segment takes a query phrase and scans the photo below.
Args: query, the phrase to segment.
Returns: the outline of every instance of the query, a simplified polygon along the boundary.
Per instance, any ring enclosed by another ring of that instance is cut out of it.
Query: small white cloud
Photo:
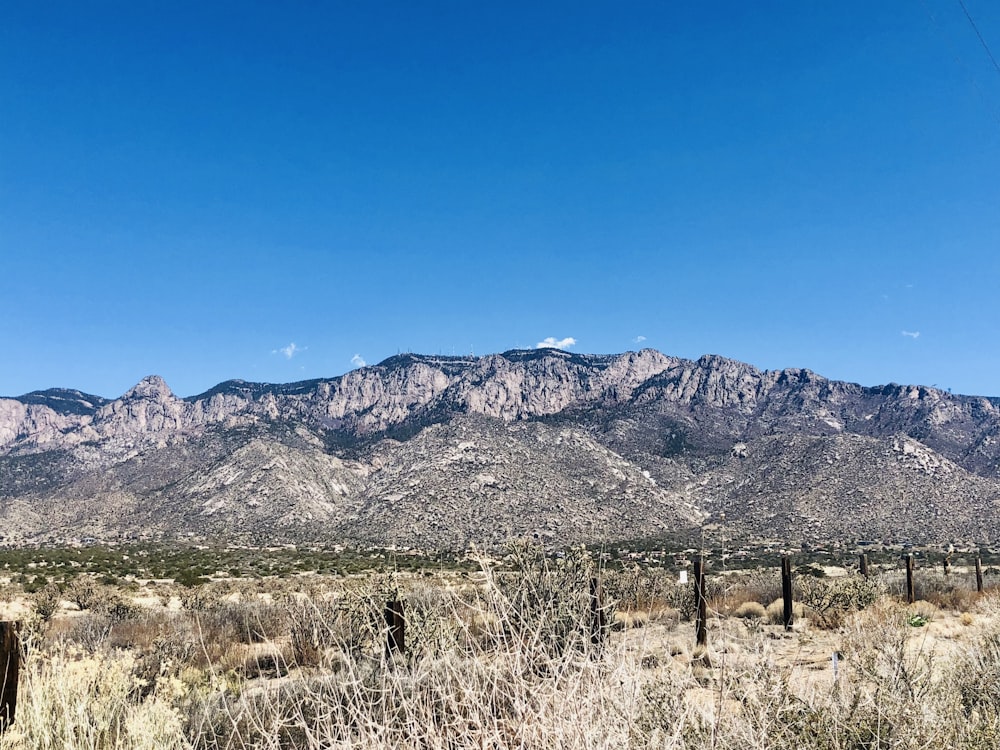
[[[646,339],[646,337],[642,335],[637,335],[633,340],[634,343],[638,344],[644,342]]]
[[[546,348],[566,349],[573,346],[577,343],[576,339],[572,337],[568,337],[558,340],[554,337],[548,337],[535,345],[537,349]]]
[[[359,368],[363,367],[367,364],[365,360],[361,355],[356,353],[356,354],[352,356],[351,361],[352,365]]]
[[[903,336],[912,338],[913,339],[917,339],[920,335],[920,331],[912,331],[914,332],[903,330],[901,333]]]
[[[306,349],[306,347],[298,347],[293,341],[288,345],[272,351],[272,354],[282,354],[286,359],[290,359],[297,354]]]

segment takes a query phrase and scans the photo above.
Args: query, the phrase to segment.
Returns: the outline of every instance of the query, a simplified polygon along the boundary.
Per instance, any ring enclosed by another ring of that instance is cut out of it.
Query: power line
[[[952,54],[954,61],[965,73],[969,84],[979,97],[992,119],[1000,126],[1000,115],[977,81],[971,67],[967,64],[958,50],[959,45],[938,19],[926,0],[921,0],[921,4],[937,31],[941,36]],[[968,20],[979,37],[991,60],[1000,73],[1000,68],[967,9],[963,0],[958,0]]]
[[[997,72],[1000,74],[1000,67],[990,48],[965,4],[964,0],[958,0],[960,6],[983,47]]]

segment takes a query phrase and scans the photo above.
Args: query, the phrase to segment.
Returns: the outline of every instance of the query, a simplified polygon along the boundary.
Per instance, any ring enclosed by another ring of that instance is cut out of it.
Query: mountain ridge
[[[13,531],[7,542],[16,543],[86,527],[95,535],[211,533],[249,536],[279,533],[293,540],[311,532],[363,541],[453,545],[522,533],[573,542],[608,537],[629,538],[700,525],[713,514],[726,513],[732,533],[753,536],[778,528],[785,536],[815,537],[823,527],[845,537],[856,527],[865,537],[907,534],[1000,536],[995,507],[1000,500],[1000,407],[997,399],[953,394],[924,386],[891,384],[869,387],[828,379],[805,368],[766,370],[715,354],[687,360],[649,349],[603,356],[536,348],[468,358],[403,353],[338,376],[277,385],[230,379],[194,397],[177,397],[159,375],[147,376],[117,399],[108,400],[69,389],[50,389],[0,401],[0,516]],[[909,486],[914,524],[893,522],[882,510],[896,507]],[[456,452],[458,443],[476,445],[477,472]],[[435,516],[466,519],[461,533],[443,526]],[[942,500],[946,496],[967,496],[966,507]]]

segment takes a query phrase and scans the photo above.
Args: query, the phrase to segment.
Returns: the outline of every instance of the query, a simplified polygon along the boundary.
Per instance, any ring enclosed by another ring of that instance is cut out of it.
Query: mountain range
[[[873,388],[831,380],[804,369],[766,370],[711,354],[691,361],[649,349],[614,355],[587,355],[535,348],[473,358],[402,354],[336,377],[280,385],[229,380],[197,396],[179,398],[159,376],[149,376],[116,400],[67,389],[51,389],[0,400],[0,544],[192,538],[251,543],[326,542],[449,548],[495,545],[511,537],[530,536],[555,545],[711,532],[737,539],[816,543],[843,540],[991,543],[1000,537],[1000,399],[958,395],[923,386],[890,384]]]

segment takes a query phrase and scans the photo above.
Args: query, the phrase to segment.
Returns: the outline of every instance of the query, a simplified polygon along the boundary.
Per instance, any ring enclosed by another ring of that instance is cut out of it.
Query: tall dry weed
[[[429,582],[388,575],[343,580],[305,591],[272,590],[270,604],[253,591],[238,600],[187,597],[183,611],[148,613],[118,621],[94,610],[28,628],[30,648],[15,728],[0,738],[0,750],[11,748],[203,748],[207,750],[393,748],[663,748],[679,750],[850,750],[916,747],[934,749],[996,747],[1000,717],[1000,600],[987,595],[976,602],[974,624],[958,630],[969,641],[950,656],[937,651],[926,627],[912,627],[912,611],[888,597],[867,601],[882,586],[859,587],[858,580],[824,579],[815,589],[795,588],[817,608],[841,613],[838,630],[786,632],[761,620],[712,619],[708,652],[695,655],[673,643],[694,636],[648,617],[645,627],[614,632],[600,649],[591,644],[589,584],[595,565],[581,550],[556,559],[526,547],[513,553],[503,570],[486,567],[474,580]],[[669,578],[633,582],[627,612],[644,615],[649,604],[689,592]],[[385,603],[390,599],[405,602],[407,654],[386,654]],[[770,573],[712,583],[720,597],[772,594]],[[839,676],[820,671],[793,651],[814,648],[819,641],[839,650]],[[260,659],[283,659],[280,669],[263,669]]]

